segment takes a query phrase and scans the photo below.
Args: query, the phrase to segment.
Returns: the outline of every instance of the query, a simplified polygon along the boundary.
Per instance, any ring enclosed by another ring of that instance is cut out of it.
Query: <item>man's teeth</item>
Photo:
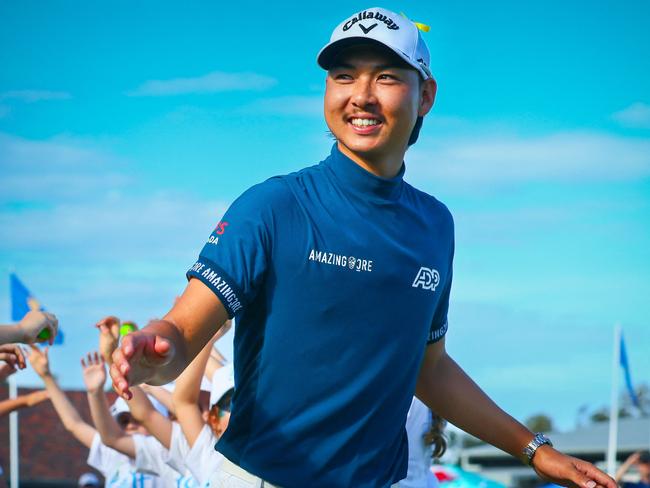
[[[359,127],[364,126],[371,126],[376,125],[380,122],[376,119],[352,118],[351,121],[352,124]]]

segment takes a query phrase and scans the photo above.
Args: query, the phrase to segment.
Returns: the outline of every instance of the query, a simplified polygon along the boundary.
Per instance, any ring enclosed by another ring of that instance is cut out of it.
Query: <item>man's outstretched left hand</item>
[[[561,453],[549,446],[545,445],[538,448],[533,458],[532,464],[534,469],[539,476],[546,480],[562,486],[574,488],[617,488],[617,483],[609,476],[590,463]]]

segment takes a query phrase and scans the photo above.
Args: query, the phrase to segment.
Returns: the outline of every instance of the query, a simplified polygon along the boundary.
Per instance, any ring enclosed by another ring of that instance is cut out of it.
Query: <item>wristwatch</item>
[[[541,433],[536,433],[535,436],[524,449],[523,452],[528,464],[532,466],[533,458],[538,448],[544,445],[548,445],[552,447],[553,445],[548,437]]]

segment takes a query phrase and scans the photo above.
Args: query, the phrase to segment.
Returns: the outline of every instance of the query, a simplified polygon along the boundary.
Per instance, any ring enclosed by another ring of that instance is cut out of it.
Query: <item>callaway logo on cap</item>
[[[342,22],[334,29],[329,42],[318,54],[317,62],[323,69],[329,69],[337,54],[341,49],[359,42],[368,41],[376,42],[388,48],[420,73],[424,80],[433,78],[429,67],[430,59],[429,51],[416,24],[399,14],[379,7],[364,10],[353,15]]]

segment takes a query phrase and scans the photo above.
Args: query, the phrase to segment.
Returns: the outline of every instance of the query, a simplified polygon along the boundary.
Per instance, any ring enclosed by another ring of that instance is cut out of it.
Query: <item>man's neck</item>
[[[360,155],[354,152],[338,140],[337,144],[339,151],[367,171],[377,176],[384,178],[392,178],[396,176],[402,167],[405,151],[397,151],[392,154],[383,154],[374,158],[373,155]]]

